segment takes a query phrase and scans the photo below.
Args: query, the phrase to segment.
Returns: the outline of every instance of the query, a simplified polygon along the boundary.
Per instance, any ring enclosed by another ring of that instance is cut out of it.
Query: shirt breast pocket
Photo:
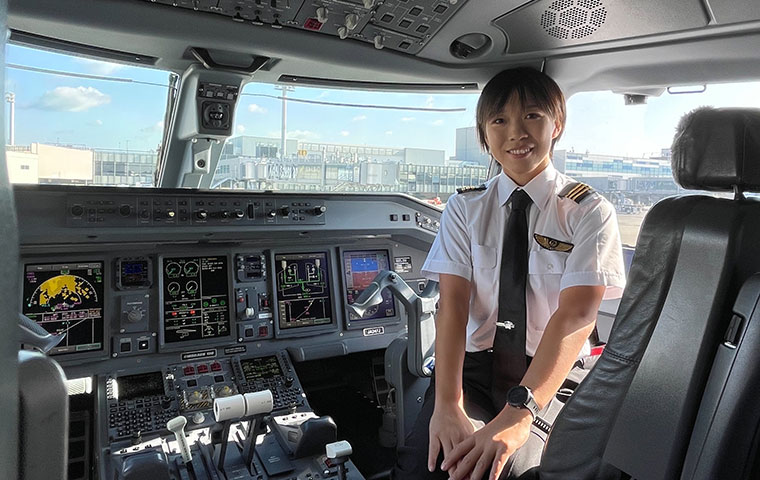
[[[529,274],[542,275],[550,275],[554,274],[559,275],[564,273],[566,260],[569,254],[568,252],[563,252],[540,249],[541,250],[531,251],[529,256],[528,269]]]
[[[492,247],[474,244],[472,246],[472,260],[474,268],[485,269],[492,269],[496,267],[497,259],[497,250]]]

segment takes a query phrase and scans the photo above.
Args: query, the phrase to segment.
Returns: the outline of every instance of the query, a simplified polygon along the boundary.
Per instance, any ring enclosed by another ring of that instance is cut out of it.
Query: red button
[[[191,375],[195,374],[195,370],[193,366],[191,365],[189,366],[184,367],[184,375]]]
[[[215,362],[211,364],[211,370],[214,371],[221,371],[222,369],[221,364],[217,362]]]
[[[200,365],[198,365],[197,368],[198,373],[206,373],[210,370],[209,369],[208,365],[202,364]]]

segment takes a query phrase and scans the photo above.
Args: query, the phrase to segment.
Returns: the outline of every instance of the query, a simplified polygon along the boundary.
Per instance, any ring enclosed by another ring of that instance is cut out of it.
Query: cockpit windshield
[[[155,172],[163,133],[170,73],[162,70],[112,63],[9,44],[6,53],[5,99],[7,116],[6,147],[10,180],[14,183],[101,185],[151,187],[155,185]]]
[[[486,180],[489,156],[481,150],[475,134],[475,111],[478,95],[471,93],[442,94],[433,92],[407,93],[329,89],[249,83],[243,90],[236,115],[233,137],[226,142],[211,188],[288,191],[329,192],[387,192],[406,193],[436,204],[446,200],[458,187],[482,184]]]

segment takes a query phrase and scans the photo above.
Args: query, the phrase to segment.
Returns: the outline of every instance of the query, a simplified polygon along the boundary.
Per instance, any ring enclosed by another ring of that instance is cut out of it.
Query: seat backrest
[[[4,274],[0,275],[0,291],[6,292],[0,307],[0,318],[4,332],[15,332],[20,303],[18,296],[20,276],[15,273],[19,261],[17,225],[12,190],[9,183],[4,147],[0,153],[0,261]],[[18,375],[17,366],[18,344],[14,335],[5,334],[0,336],[0,387],[3,392],[0,396],[0,410],[4,416],[3,425],[0,429],[0,468],[3,478],[17,478],[18,458],[18,397],[12,393],[18,390]],[[5,49],[6,31],[7,2],[0,0],[0,59],[3,63],[0,67],[0,83],[4,84]],[[0,132],[0,139],[5,137]],[[0,120],[4,116],[0,112]]]
[[[624,474],[643,479],[676,479],[681,475],[694,424],[715,355],[732,317],[732,308],[740,285],[760,267],[760,255],[740,246],[760,242],[760,228],[753,226],[760,215],[760,203],[753,200],[718,198],[696,195],[666,199],[653,207],[643,222],[628,281],[607,346],[596,366],[569,401],[555,423],[539,469],[540,479],[588,479],[619,478]],[[673,145],[673,174],[683,187],[707,190],[760,190],[760,110],[743,109],[700,109],[683,118]]]

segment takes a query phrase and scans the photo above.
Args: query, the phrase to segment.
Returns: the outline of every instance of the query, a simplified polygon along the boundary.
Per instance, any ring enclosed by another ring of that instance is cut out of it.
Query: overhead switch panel
[[[379,48],[387,48],[411,54],[417,54],[467,0],[310,0],[142,0],[150,2],[196,11],[201,15],[213,14],[226,16],[239,23],[276,28],[294,28],[331,35],[341,39],[365,42]]]

